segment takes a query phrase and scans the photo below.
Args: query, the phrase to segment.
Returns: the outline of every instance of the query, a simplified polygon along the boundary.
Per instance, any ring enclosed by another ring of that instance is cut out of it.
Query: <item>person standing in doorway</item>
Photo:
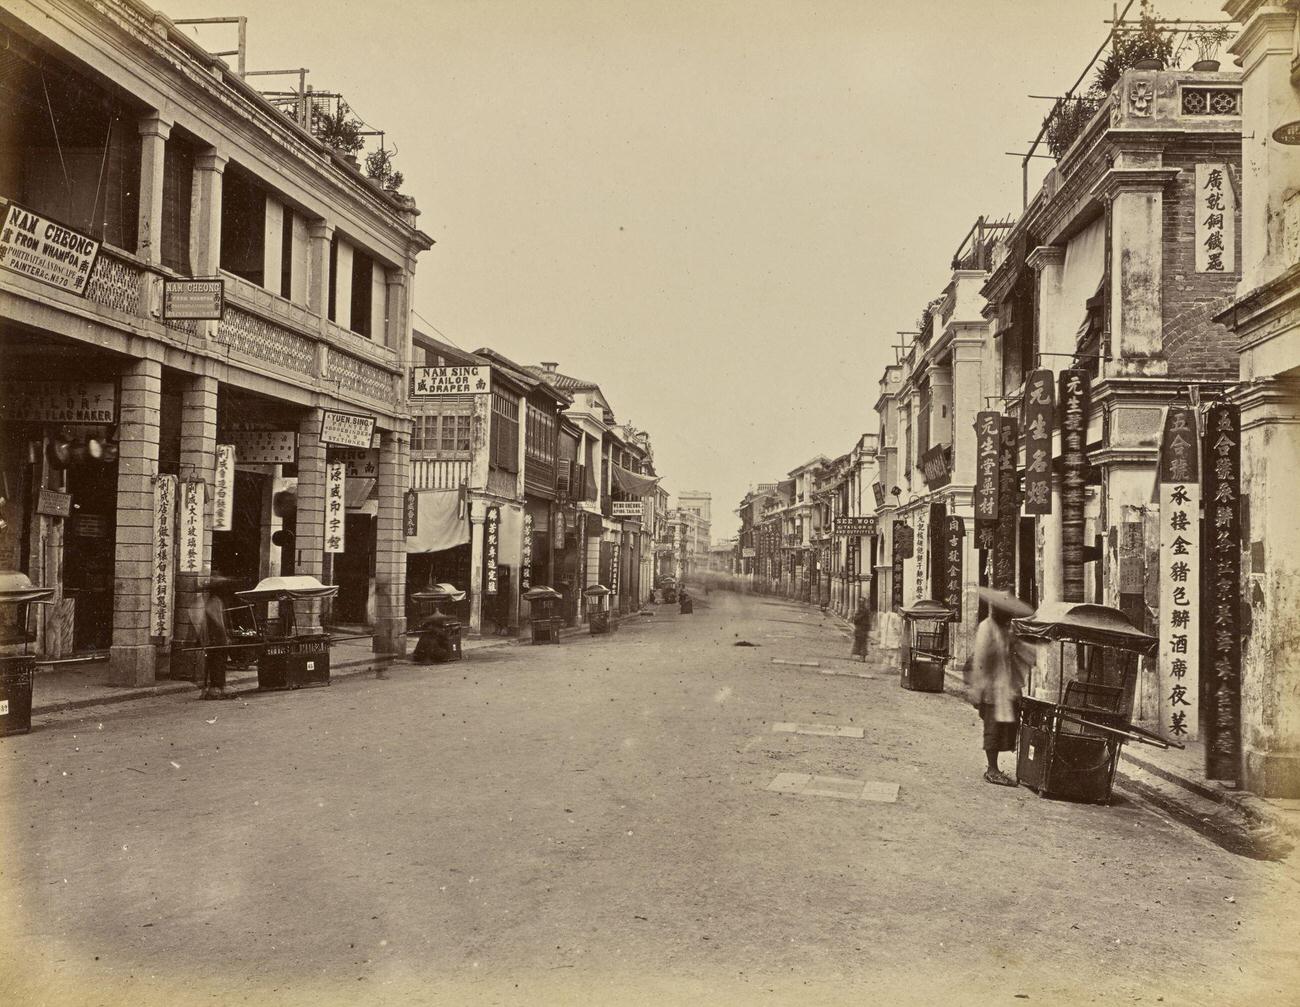
[[[1019,700],[1023,689],[1023,669],[1026,659],[1011,631],[1011,619],[1032,614],[1032,608],[1006,592],[981,587],[980,598],[988,605],[989,615],[979,624],[974,641],[969,699],[979,712],[983,725],[983,747],[986,758],[985,780],[991,784],[1014,787],[1018,782],[1001,771],[998,764],[1000,752],[1016,750]]]
[[[854,642],[851,656],[858,657],[865,663],[868,647],[868,636],[870,625],[870,611],[865,599],[860,599],[852,620],[854,627]]]

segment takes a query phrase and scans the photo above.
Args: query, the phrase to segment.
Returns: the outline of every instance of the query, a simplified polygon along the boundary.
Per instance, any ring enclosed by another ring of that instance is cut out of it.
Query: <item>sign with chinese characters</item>
[[[0,230],[0,266],[69,292],[84,295],[100,246],[98,241],[11,202]]]
[[[484,556],[485,570],[484,593],[488,595],[496,595],[498,591],[498,568],[500,513],[499,506],[493,505],[487,508],[484,525]]]
[[[1198,736],[1199,664],[1200,485],[1197,481],[1195,420],[1189,407],[1174,406],[1167,410],[1159,464],[1160,541],[1159,558],[1159,629],[1158,670],[1161,704],[1161,732],[1174,740],[1196,740]]]
[[[1002,414],[992,411],[982,411],[977,414],[975,424],[976,478],[973,500],[977,548],[992,549],[999,506],[999,466]]]
[[[1090,404],[1090,375],[1081,369],[1065,369],[1059,374],[1058,414],[1061,433],[1061,493],[1062,601],[1084,602],[1084,571],[1085,491],[1087,471],[1086,444],[1087,423]]]
[[[855,537],[851,537],[846,540],[845,547],[845,562],[843,574],[845,578],[851,580],[855,578],[857,574],[859,539]]]
[[[216,444],[215,454],[213,531],[228,531],[232,528],[236,453],[234,444]]]
[[[1241,592],[1240,418],[1237,405],[1223,402],[1212,405],[1206,413],[1203,485],[1204,506],[1203,543],[1204,582],[1200,641],[1202,694],[1208,706],[1204,718],[1207,779],[1238,781],[1240,770]]]
[[[410,538],[418,535],[419,498],[415,489],[406,490],[403,496],[403,531],[404,537]]]
[[[1196,190],[1195,249],[1195,267],[1197,272],[1224,272],[1231,273],[1235,271],[1235,222],[1236,200],[1234,187],[1228,176],[1229,167],[1223,163],[1197,163],[1195,173]]]
[[[912,530],[905,520],[894,520],[893,525],[893,543],[891,589],[891,607],[895,610],[901,610],[904,605],[904,559],[912,554]]]
[[[376,417],[323,409],[320,436],[320,441],[328,445],[369,449],[371,445],[376,423]]]
[[[7,386],[0,392],[0,416],[8,420],[66,424],[110,424],[116,422],[115,387],[112,382],[25,382]]]
[[[325,500],[325,552],[337,554],[345,551],[345,541],[346,465],[341,462],[331,462],[326,465]]]
[[[1279,144],[1293,146],[1300,146],[1300,119],[1280,124],[1275,128],[1272,134],[1272,139]]]
[[[295,431],[282,431],[250,430],[246,431],[231,432],[230,438],[235,447],[239,461],[244,464],[295,464],[297,459],[297,435]]]
[[[1016,577],[1016,549],[1019,515],[1019,477],[1017,469],[1018,439],[1018,425],[1015,418],[1004,415],[1001,426],[1001,442],[999,456],[999,515],[996,526],[992,562],[992,587],[1014,593]]]
[[[1052,441],[1055,428],[1055,391],[1053,374],[1049,369],[1033,370],[1026,379],[1023,413],[1025,428],[1024,512],[1029,515],[1046,515],[1051,513],[1051,477]]]
[[[163,286],[163,319],[210,320],[219,320],[223,317],[224,303],[224,280],[220,278],[175,279],[164,277]]]
[[[331,453],[332,460],[341,461],[346,465],[347,477],[352,478],[377,478],[379,465],[379,450],[375,448],[362,449],[358,448],[349,448],[345,449],[334,449]]]
[[[616,539],[612,545],[611,554],[611,583],[609,586],[615,595],[621,594],[620,583],[620,561],[622,548],[621,541]]]
[[[174,475],[158,475],[154,483],[153,520],[153,543],[151,562],[150,616],[150,636],[158,640],[170,638],[173,616],[173,591],[175,567],[175,541],[174,537],[177,481]]]
[[[643,513],[643,504],[639,501],[631,501],[615,500],[611,502],[613,517],[641,518]]]
[[[918,460],[922,475],[929,489],[934,490],[944,487],[951,481],[951,468],[952,448],[947,445],[936,445],[922,454]]]
[[[525,513],[523,519],[523,533],[521,567],[519,580],[520,590],[525,591],[531,588],[531,568],[533,560],[533,547],[534,519],[532,514]]]
[[[929,557],[928,548],[927,515],[922,508],[916,512],[913,541],[914,545],[914,593],[912,597],[912,603],[928,597],[928,565]]]
[[[491,384],[491,366],[479,366],[416,366],[411,369],[410,392],[412,398],[431,398],[448,395],[489,393]]]
[[[182,484],[180,523],[179,572],[189,574],[201,573],[204,544],[204,521],[205,487],[203,483],[198,481],[188,481]]]
[[[853,516],[845,515],[834,518],[834,534],[844,536],[871,536],[876,534],[876,518],[872,516]]]
[[[958,516],[949,516],[946,521],[945,538],[946,560],[945,565],[946,585],[942,600],[953,613],[953,621],[960,622],[962,617],[963,601],[963,539],[965,535],[964,520]]]
[[[884,506],[885,498],[884,488],[880,482],[874,482],[872,485],[872,492],[876,508],[879,509]]]

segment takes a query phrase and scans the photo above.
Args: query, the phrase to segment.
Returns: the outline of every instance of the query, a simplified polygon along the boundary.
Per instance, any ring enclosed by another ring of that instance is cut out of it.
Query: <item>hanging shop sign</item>
[[[1024,511],[1030,515],[1046,515],[1051,513],[1051,476],[1052,442],[1055,425],[1055,394],[1053,373],[1047,369],[1033,370],[1026,379],[1023,411],[1025,444]]]
[[[232,432],[229,436],[236,449],[238,459],[241,464],[297,464],[297,435],[295,431],[247,430]]]
[[[236,450],[234,444],[217,444],[215,450],[213,531],[228,531],[232,529],[236,454]]]
[[[204,547],[204,522],[205,484],[198,481],[187,481],[181,485],[179,560],[179,572],[187,574],[201,573]]]
[[[406,491],[403,496],[403,534],[407,539],[418,535],[419,498],[415,490],[411,489]]]
[[[844,578],[851,580],[856,578],[857,574],[859,543],[859,539],[855,537],[851,537],[846,540],[845,547],[845,555]]]
[[[1062,580],[1063,601],[1084,602],[1084,562],[1083,557],[1085,490],[1087,462],[1085,450],[1088,415],[1090,404],[1090,378],[1087,372],[1079,369],[1067,369],[1060,372],[1058,400],[1061,437],[1061,502]]]
[[[331,451],[331,458],[336,461],[342,461],[346,466],[348,478],[377,478],[379,466],[379,449],[374,447],[365,449],[357,448],[338,448]]]
[[[53,221],[19,205],[11,202],[0,230],[0,267],[72,293],[84,295],[101,244],[93,238]]]
[[[941,502],[930,504],[929,515],[928,550],[930,558],[930,572],[928,597],[934,599],[943,599],[947,586],[947,505]]]
[[[872,516],[845,515],[834,518],[833,534],[843,536],[870,536],[876,534],[876,518]]]
[[[1283,145],[1300,146],[1300,120],[1279,124],[1272,133],[1272,139],[1276,142]]]
[[[320,434],[320,441],[326,445],[367,449],[371,447],[377,419],[372,416],[342,412],[333,410],[323,410]]]
[[[755,547],[742,547],[741,554],[742,558],[756,558],[756,551]]]
[[[641,518],[643,513],[643,503],[639,501],[622,501],[616,500],[611,502],[612,506],[612,516],[616,518],[624,517],[629,518]]]
[[[167,640],[170,636],[173,618],[173,589],[176,560],[174,534],[176,515],[176,477],[171,475],[159,475],[154,483],[153,520],[153,539],[150,600],[150,634],[151,638]]]
[[[418,366],[411,368],[410,381],[410,395],[415,398],[432,398],[448,395],[489,393],[491,384],[491,366]]]
[[[983,549],[992,549],[999,506],[999,458],[1000,454],[1002,414],[992,411],[977,412],[975,423],[976,463],[976,479],[973,502],[975,518],[976,547]]]
[[[1019,477],[1017,469],[1018,439],[1018,425],[1015,418],[1004,415],[1001,426],[1001,442],[999,454],[999,512],[994,537],[992,584],[997,589],[1014,592],[1016,573],[1016,551],[1019,511]]]
[[[911,554],[912,530],[905,520],[894,520],[893,525],[893,542],[891,588],[891,607],[895,610],[901,610],[904,605],[904,559]]]
[[[523,520],[523,533],[521,567],[519,582],[520,590],[524,591],[531,588],[531,567],[533,560],[533,545],[534,519],[532,514],[525,513]]]
[[[946,560],[945,564],[946,582],[943,598],[944,602],[953,613],[953,621],[960,622],[962,617],[963,593],[963,539],[965,535],[965,527],[963,518],[956,516],[949,516],[945,524],[945,542]]]
[[[615,595],[621,594],[620,585],[620,566],[621,542],[616,540],[612,545],[611,554],[611,581],[610,588]]]
[[[1199,677],[1199,589],[1201,536],[1199,532],[1200,488],[1197,478],[1197,446],[1194,417],[1190,408],[1178,406],[1168,409],[1162,438],[1159,468],[1160,544],[1159,650],[1157,664],[1161,698],[1161,728],[1166,735],[1177,740],[1198,739],[1200,686]]]
[[[885,495],[882,483],[876,482],[872,484],[872,492],[876,508],[879,509],[883,507],[885,502]]]
[[[929,489],[936,490],[949,484],[952,474],[951,470],[952,450],[950,445],[936,445],[925,452],[920,456],[919,463],[922,475]]]
[[[36,513],[41,515],[53,517],[66,518],[70,516],[72,511],[72,494],[42,487],[39,489]]]
[[[224,280],[220,278],[205,278],[181,279],[163,278],[163,319],[168,320],[222,320],[224,312]]]
[[[915,527],[913,540],[915,560],[914,565],[914,593],[911,599],[913,603],[928,597],[929,563],[929,553],[928,522],[926,513],[923,509],[916,512],[915,519]]]
[[[1233,272],[1235,268],[1235,234],[1236,200],[1234,187],[1228,180],[1228,165],[1224,163],[1197,163],[1195,170],[1196,193],[1195,238],[1195,267],[1197,272]]]
[[[485,519],[484,536],[484,554],[485,572],[484,593],[488,595],[496,595],[498,591],[498,568],[500,511],[498,506],[494,505],[487,508]]]
[[[7,420],[65,424],[111,424],[116,422],[115,385],[111,382],[43,382],[38,381],[6,386],[0,393],[0,415]]]
[[[562,549],[568,528],[567,523],[566,515],[564,511],[557,507],[554,516],[555,525],[554,538],[557,549]]]
[[[346,466],[340,462],[331,462],[326,464],[325,505],[325,552],[337,554],[345,551]]]
[[[1204,580],[1200,648],[1203,698],[1208,705],[1204,719],[1207,779],[1237,781],[1240,769],[1241,587],[1240,417],[1237,405],[1225,402],[1212,405],[1206,414],[1203,485],[1204,512],[1203,535]]]

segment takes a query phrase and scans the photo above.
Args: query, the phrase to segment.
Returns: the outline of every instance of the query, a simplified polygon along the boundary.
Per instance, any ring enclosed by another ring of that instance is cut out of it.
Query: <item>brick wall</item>
[[[1240,147],[1230,144],[1202,151],[1164,154],[1163,166],[1181,168],[1179,176],[1164,191],[1163,254],[1163,348],[1170,377],[1209,380],[1235,380],[1239,372],[1235,337],[1225,328],[1210,319],[1233,294],[1240,275],[1240,207],[1237,201],[1234,271],[1221,273],[1197,273],[1195,267],[1196,239],[1196,162],[1229,163],[1239,188]]]

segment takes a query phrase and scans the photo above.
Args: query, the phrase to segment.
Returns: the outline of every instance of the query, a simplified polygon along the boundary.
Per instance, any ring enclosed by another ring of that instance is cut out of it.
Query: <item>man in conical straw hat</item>
[[[978,709],[983,725],[983,746],[987,763],[984,779],[991,784],[1015,787],[1016,781],[1002,772],[998,766],[999,752],[1015,750],[1018,725],[1018,707],[1024,681],[1022,669],[1033,661],[1025,645],[1018,643],[1011,633],[1010,620],[1032,614],[1032,608],[1008,592],[989,588],[979,588],[979,596],[988,606],[989,614],[979,625],[974,641],[969,700]]]

